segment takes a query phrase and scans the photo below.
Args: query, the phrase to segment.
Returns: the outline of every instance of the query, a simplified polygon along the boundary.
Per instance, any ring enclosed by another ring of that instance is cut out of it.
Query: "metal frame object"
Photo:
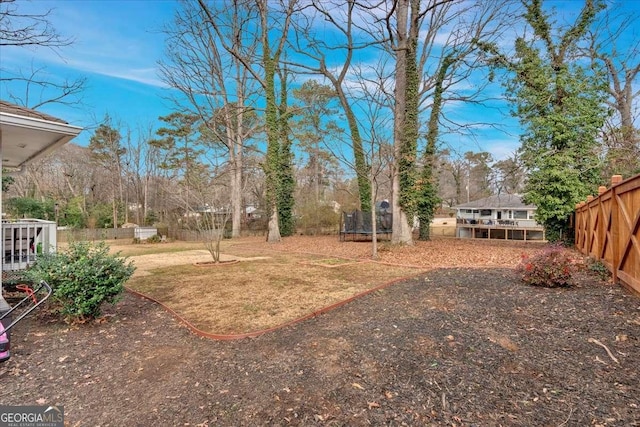
[[[10,330],[23,319],[49,298],[52,293],[52,289],[45,281],[41,281],[33,290],[28,288],[27,295],[10,309],[0,316],[0,363],[9,359],[11,355],[10,352]],[[11,314],[21,307],[25,308],[24,303],[30,304],[33,303],[33,305],[25,310],[15,319],[5,327],[3,320],[6,319],[10,319]],[[44,289],[46,294],[38,300],[35,296]]]

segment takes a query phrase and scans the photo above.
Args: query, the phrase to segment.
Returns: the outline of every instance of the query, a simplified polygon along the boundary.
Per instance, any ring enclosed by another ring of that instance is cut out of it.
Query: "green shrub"
[[[109,254],[109,247],[103,242],[94,245],[86,242],[73,242],[65,252],[45,254],[38,257],[36,262],[27,272],[29,279],[35,282],[45,280],[50,284],[53,290],[52,300],[57,304],[59,313],[63,316],[72,320],[79,320],[92,319],[100,316],[102,303],[115,303],[124,289],[123,285],[133,274],[135,267],[117,254]]]
[[[522,281],[530,285],[553,288],[556,287],[566,287],[571,286],[572,268],[572,260],[565,248],[559,245],[550,245],[537,255],[530,257],[523,255],[521,262],[516,270],[521,274]]]
[[[299,215],[296,219],[296,223],[297,231],[302,234],[313,235],[322,234],[323,230],[337,230],[340,222],[340,214],[335,212],[331,206],[322,205],[318,205],[314,203],[308,203],[302,206],[298,210]]]
[[[147,239],[147,243],[160,243],[161,241],[161,237],[157,234],[152,236],[148,238]]]
[[[588,271],[592,274],[596,276],[603,281],[607,281],[611,275],[605,264],[602,261],[592,257],[589,257],[586,262],[586,266]]]

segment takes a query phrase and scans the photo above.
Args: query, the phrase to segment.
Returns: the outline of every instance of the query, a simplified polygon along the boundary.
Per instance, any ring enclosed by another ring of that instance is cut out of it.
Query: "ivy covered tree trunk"
[[[371,211],[373,203],[371,199],[371,187],[369,179],[370,167],[367,161],[367,157],[364,149],[363,142],[358,125],[358,121],[353,110],[350,106],[345,94],[342,90],[338,90],[338,98],[343,106],[348,125],[350,131],[353,148],[355,169],[358,188],[358,193],[360,204],[360,209],[364,212]]]
[[[430,226],[434,216],[435,210],[440,202],[436,180],[433,171],[433,167],[439,130],[438,121],[442,106],[443,100],[443,85],[448,69],[453,62],[451,55],[447,55],[440,66],[436,79],[432,106],[429,120],[426,145],[423,160],[424,164],[418,185],[418,194],[417,213],[420,225],[419,232],[419,240],[426,241],[430,240]]]
[[[417,69],[416,54],[417,40],[409,39],[406,60],[405,112],[404,119],[402,123],[400,145],[400,155],[398,162],[400,185],[399,203],[401,208],[407,216],[410,223],[417,211],[417,207],[419,191],[418,187],[417,154],[418,124],[419,77]]]
[[[280,109],[277,104],[275,81],[279,67],[281,57],[289,32],[292,17],[297,4],[297,0],[288,0],[281,3],[285,10],[271,8],[267,0],[254,0],[260,15],[260,30],[262,50],[262,64],[264,72],[264,78],[261,82],[264,90],[266,103],[265,112],[265,129],[267,137],[267,150],[264,168],[266,179],[266,207],[269,212],[269,221],[267,237],[267,242],[276,242],[281,240],[279,210],[283,204],[293,207],[288,203],[293,203],[293,193],[283,189],[283,181],[288,189],[294,187],[290,180],[293,175],[289,170],[282,171],[283,160],[291,164],[291,154],[283,155],[290,152],[288,120],[287,112],[286,81],[281,82],[282,94]],[[269,11],[273,11],[283,18],[278,29],[278,19],[269,20]],[[276,43],[273,52],[270,46],[270,37],[279,33],[279,39]],[[289,216],[283,224],[289,224],[293,216]],[[286,71],[279,77],[286,80]],[[288,177],[283,180],[283,175]]]
[[[295,225],[294,210],[295,200],[293,195],[295,188],[295,181],[292,161],[293,155],[291,148],[291,142],[289,138],[285,138],[281,146],[280,160],[278,202],[279,223],[281,236],[292,236],[295,232]]]
[[[360,204],[360,209],[364,212],[371,211],[374,201],[371,200],[371,186],[369,180],[369,176],[370,166],[367,162],[362,140],[352,111],[350,109],[347,113],[348,119],[350,123],[350,127],[353,126],[351,130],[357,180]],[[353,125],[351,123],[353,120]]]
[[[281,235],[279,227],[278,210],[278,203],[280,155],[278,111],[275,96],[275,62],[271,56],[268,42],[267,33],[266,18],[264,18],[263,28],[263,58],[265,70],[266,109],[265,116],[267,139],[267,150],[264,168],[266,179],[266,201],[269,212],[269,220],[267,238],[267,242],[276,242],[281,240]]]
[[[295,183],[293,164],[293,154],[291,148],[292,144],[290,139],[289,116],[287,109],[287,89],[286,72],[281,78],[281,90],[279,114],[279,140],[280,144],[278,176],[278,198],[277,202],[279,226],[281,236],[292,236],[295,232],[295,226],[294,209],[295,201],[294,197]]]
[[[416,192],[417,172],[416,167],[418,127],[419,77],[417,67],[416,52],[420,18],[419,14],[420,0],[399,0],[397,7],[397,35],[395,104],[394,113],[394,153],[396,165],[393,180],[393,220],[392,243],[397,244],[413,244],[412,229],[413,218],[416,212],[417,196]]]

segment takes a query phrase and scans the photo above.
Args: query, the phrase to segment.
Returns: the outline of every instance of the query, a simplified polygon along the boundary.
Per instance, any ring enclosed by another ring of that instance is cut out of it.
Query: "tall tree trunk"
[[[234,144],[234,146],[230,148],[235,151],[231,159],[232,170],[231,183],[231,198],[232,220],[232,238],[240,237],[242,214],[242,175],[242,148],[238,149],[238,144]]]
[[[406,132],[407,114],[407,94],[409,81],[407,66],[409,58],[409,41],[407,23],[408,23],[410,2],[406,0],[399,0],[396,9],[397,24],[396,73],[394,120],[394,151],[395,165],[392,184],[393,195],[392,202],[393,221],[392,244],[413,244],[412,235],[412,230],[409,224],[409,219],[403,205],[402,201],[406,191],[406,179],[403,179],[409,171],[407,170],[408,164],[403,160],[411,160],[405,158],[407,151],[407,136]]]
[[[357,117],[353,111],[343,90],[338,84],[334,84],[338,93],[338,97],[345,113],[348,125],[350,130],[353,148],[355,168],[359,194],[360,208],[363,211],[370,211],[374,202],[371,199],[371,192],[369,178],[369,171],[370,167],[367,162],[362,139],[359,130]]]
[[[118,217],[117,200],[117,196],[115,191],[114,191],[112,199],[113,200],[112,205],[113,225],[114,229],[118,227]]]
[[[282,236],[292,236],[295,232],[295,227],[294,208],[295,200],[293,195],[295,190],[295,182],[293,166],[293,154],[291,149],[292,145],[290,137],[289,118],[289,114],[287,110],[288,99],[287,80],[287,72],[286,70],[280,74],[280,98],[278,112],[279,148],[279,162],[278,171],[279,175],[278,186],[278,211],[280,226],[280,232]]]
[[[143,217],[142,219],[144,223],[145,222],[148,214],[148,208],[149,186],[149,175],[147,174],[144,179],[143,188],[143,213],[142,211]],[[149,224],[147,225],[151,225],[153,224]]]
[[[266,8],[267,10],[266,0],[265,4],[261,4],[263,57],[266,105],[265,117],[267,138],[267,150],[265,166],[267,206],[269,210],[269,220],[267,236],[267,242],[277,242],[281,240],[281,236],[278,221],[278,208],[279,171],[278,170],[280,153],[279,140],[279,129],[278,110],[276,102],[275,89],[275,84],[276,64],[269,47],[269,42],[268,33],[269,29]]]
[[[434,216],[434,212],[440,200],[438,196],[437,186],[433,174],[433,164],[435,156],[439,127],[438,123],[443,101],[443,84],[449,67],[452,63],[452,58],[449,54],[442,62],[438,71],[435,83],[433,101],[429,120],[426,146],[423,158],[423,168],[420,183],[420,198],[418,204],[418,216],[420,225],[419,232],[419,240],[427,241],[430,240],[430,227]]]
[[[235,238],[240,236],[242,213],[242,166],[243,142],[242,140],[244,115],[242,111],[244,101],[240,93],[237,93],[240,95],[238,103],[238,111],[231,112],[229,107],[224,109],[226,128],[226,137],[228,141],[229,163],[231,168],[230,187],[230,194],[231,216],[232,227],[231,236]]]

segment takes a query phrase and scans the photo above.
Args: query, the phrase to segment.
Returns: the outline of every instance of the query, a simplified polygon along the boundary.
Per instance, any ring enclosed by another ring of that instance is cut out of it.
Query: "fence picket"
[[[597,197],[589,196],[587,201],[576,205],[574,226],[575,230],[575,244],[577,249],[584,254],[601,260],[611,272],[614,283],[621,283],[640,295],[640,174],[623,181],[621,176],[616,175],[611,178],[611,188],[600,187]]]

